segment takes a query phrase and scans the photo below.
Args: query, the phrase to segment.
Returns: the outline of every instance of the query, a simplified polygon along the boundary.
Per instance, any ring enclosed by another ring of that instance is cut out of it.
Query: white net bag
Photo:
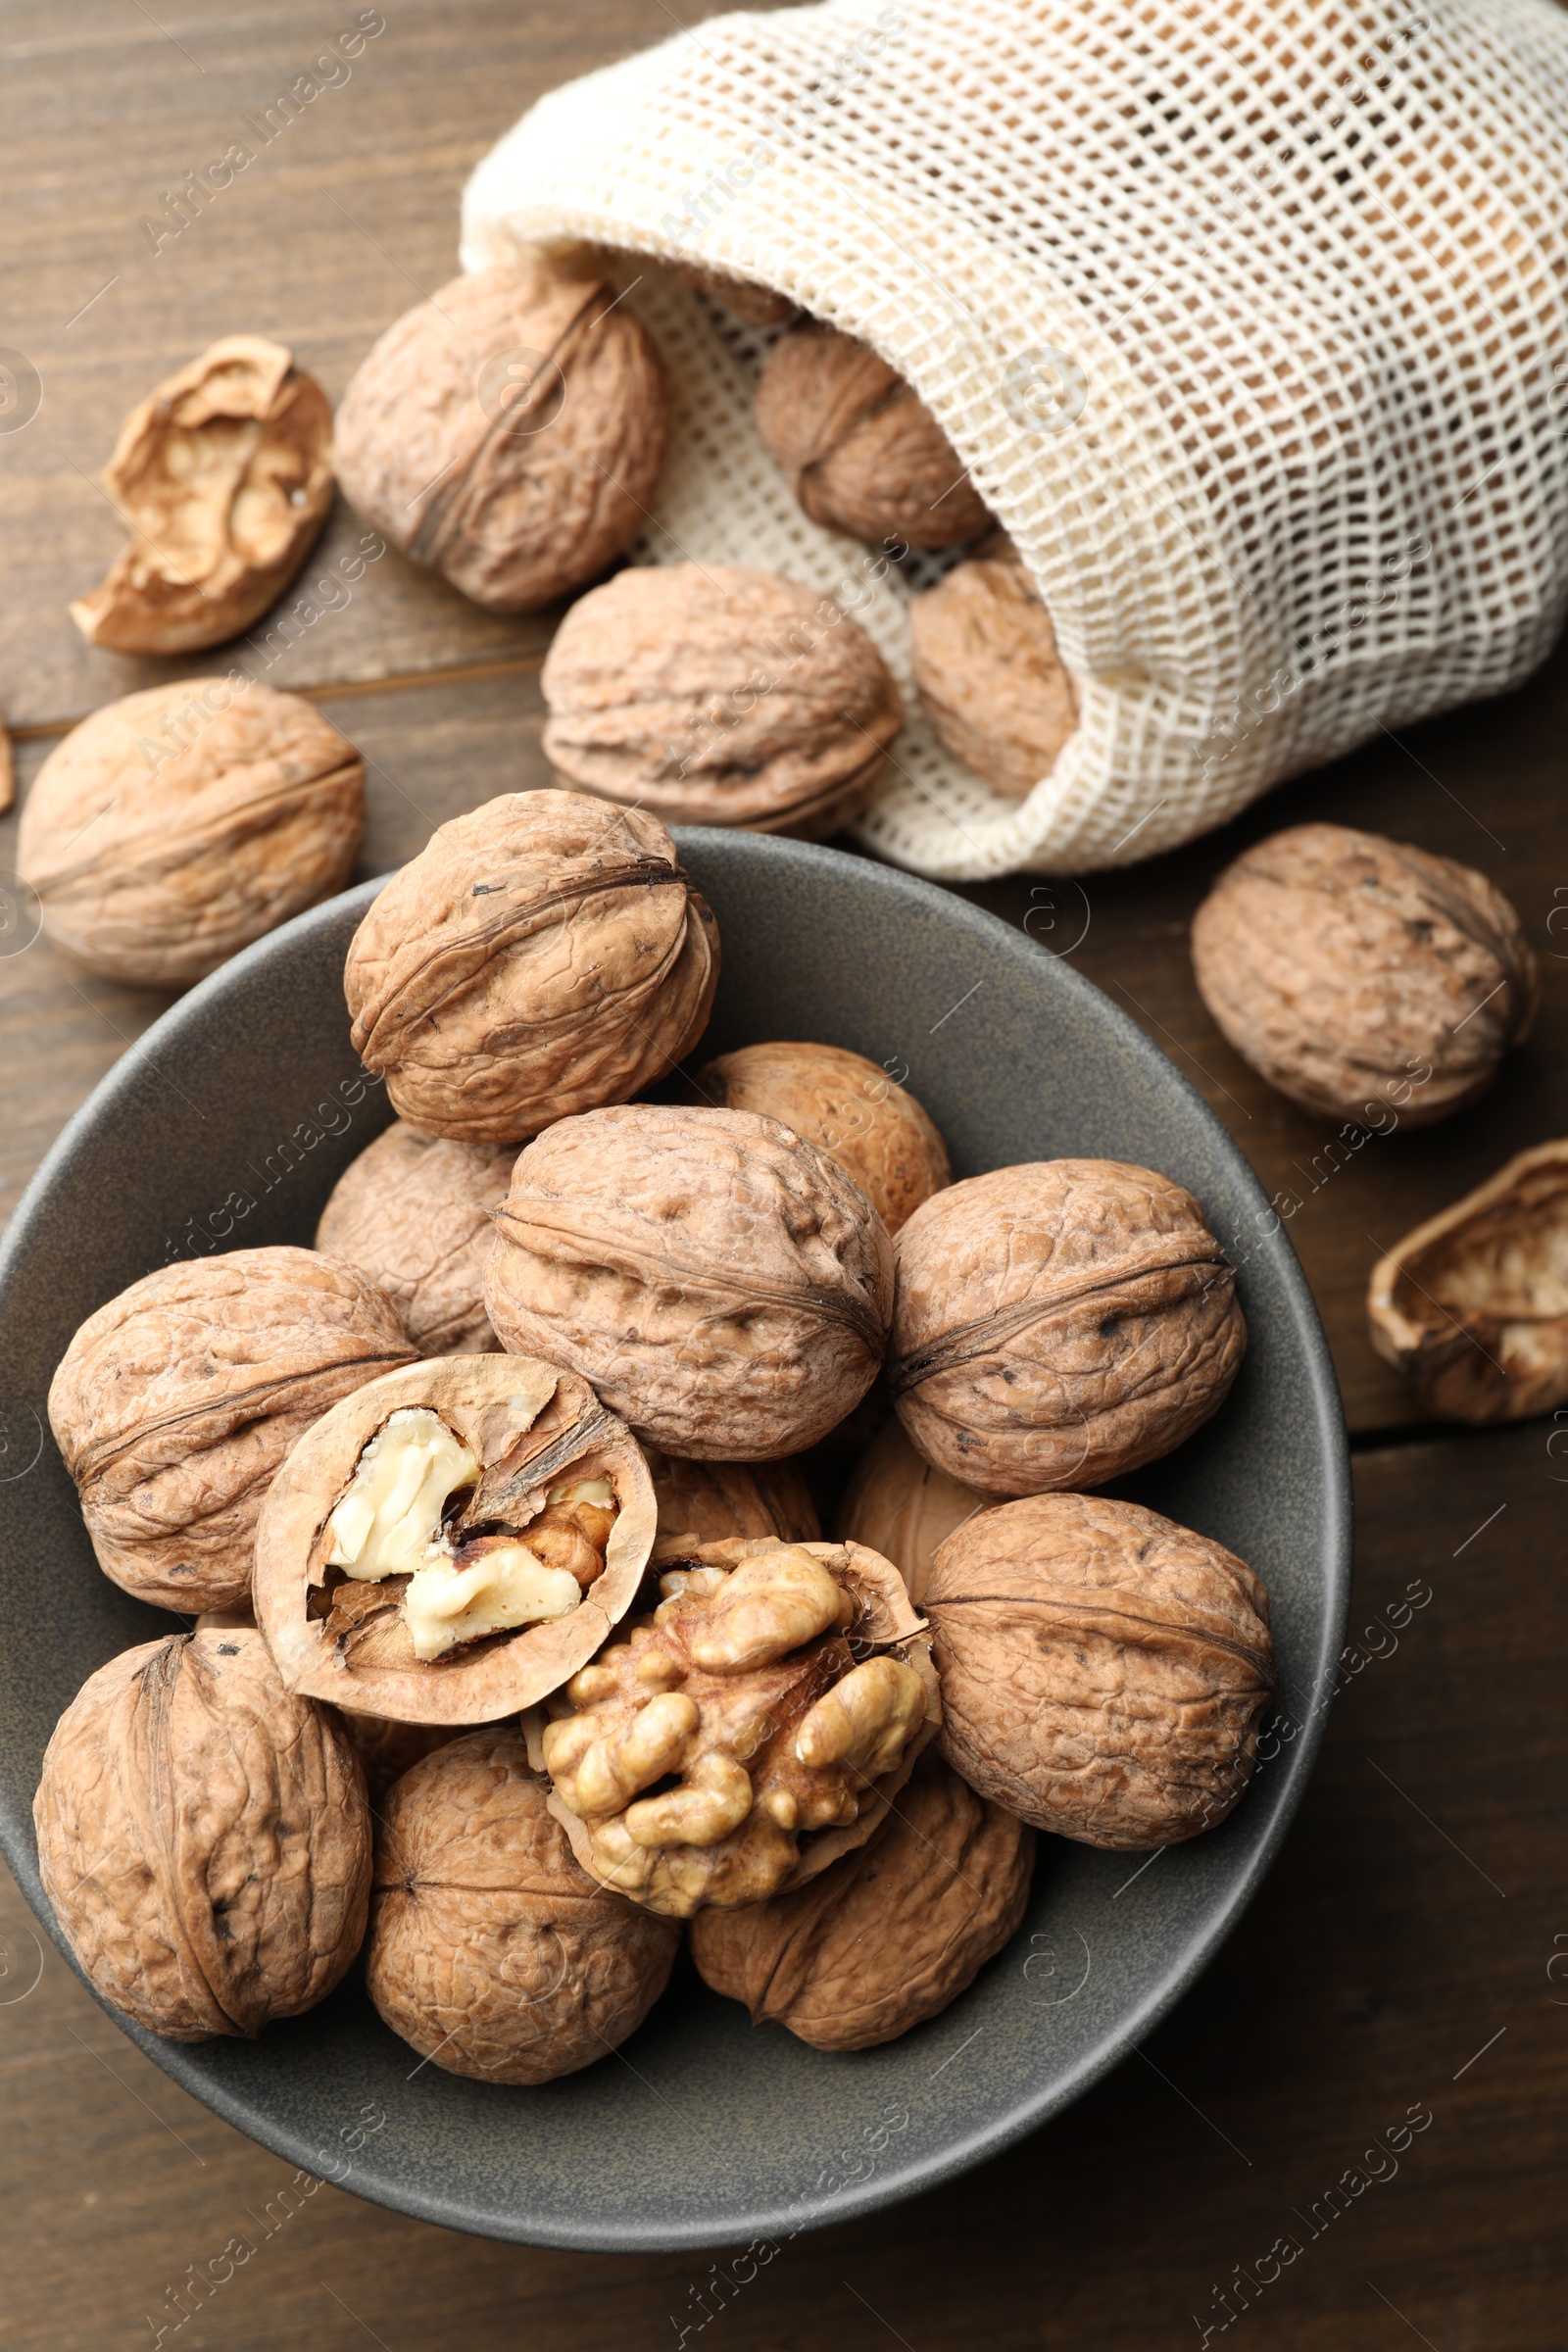
[[[481,163],[464,200],[464,267],[510,261],[523,247],[586,241],[629,255],[620,282],[663,350],[674,388],[671,453],[638,559],[757,564],[837,597],[867,628],[900,680],[911,714],[860,837],[893,861],[946,879],[1095,869],[1153,855],[1221,822],[1271,785],[1399,723],[1512,686],[1541,660],[1561,623],[1567,578],[1562,416],[1568,395],[1568,16],[1542,0],[829,0],[829,5],[721,18],[546,97]],[[906,601],[922,578],[810,523],[755,436],[750,402],[765,337],[744,331],[659,265],[673,259],[759,281],[874,347],[924,398],[1038,582],[1080,701],[1078,730],[1025,802],[1004,801],[943,750],[911,690]]]

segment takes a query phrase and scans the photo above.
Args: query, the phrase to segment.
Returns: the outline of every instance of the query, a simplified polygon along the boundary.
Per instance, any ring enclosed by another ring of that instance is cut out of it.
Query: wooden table
[[[1380,741],[1187,852],[1085,886],[1017,881],[971,894],[1071,958],[1159,1039],[1233,1129],[1268,1186],[1300,1199],[1290,1227],[1328,1324],[1355,1446],[1360,1540],[1353,1633],[1423,1579],[1433,1597],[1341,1697],[1302,1815],[1262,1895],[1202,1984],[1116,2076],[1027,2144],[947,2189],[873,2220],[801,2239],[729,2301],[708,2260],[589,2258],[496,2245],[406,2221],[327,2187],[264,2235],[287,2169],[192,2102],[123,2039],[36,1936],[15,1887],[0,1886],[0,2199],[5,2256],[0,2339],[19,2352],[149,2344],[180,2278],[243,2231],[258,2252],[173,2342],[242,2352],[381,2344],[389,2352],[469,2352],[518,2341],[564,2352],[637,2352],[686,2339],[731,2352],[944,2352],[977,2343],[1132,2352],[1195,2342],[1226,2317],[1259,2352],[1559,2352],[1568,2335],[1564,2195],[1568,2150],[1568,1603],[1561,1543],[1568,1461],[1543,1422],[1486,1435],[1432,1427],[1365,1342],[1360,1300],[1373,1251],[1528,1143],[1568,1130],[1567,846],[1557,809],[1568,681],[1561,659],[1510,701]],[[41,410],[0,444],[0,700],[16,735],[23,788],[54,740],[98,704],[180,668],[87,650],[65,613],[113,558],[121,533],[93,479],[131,402],[219,332],[252,329],[284,338],[336,397],[373,335],[455,268],[456,196],[470,166],[530,98],[569,74],[674,31],[662,0],[580,0],[575,10],[479,0],[403,8],[235,184],[156,252],[141,225],[186,170],[220,153],[343,24],[299,1],[152,15],[133,0],[82,0],[69,13],[21,0],[0,10],[9,297],[3,334],[39,371]],[[1308,814],[1358,822],[1470,860],[1509,890],[1544,963],[1544,1016],[1484,1104],[1443,1127],[1330,1157],[1332,1131],[1274,1097],[1219,1040],[1192,986],[1185,926],[1209,878],[1243,842]],[[411,855],[434,823],[500,791],[544,782],[537,670],[551,619],[495,620],[388,556],[346,608],[302,632],[270,675],[317,698],[370,760],[368,874]],[[62,1121],[167,1000],[82,975],[41,944],[0,962],[0,1208],[7,1209]],[[1364,2154],[1411,2110],[1432,2118],[1396,2161]],[[1288,2231],[1304,2253],[1260,2290],[1253,2265]],[[1364,2186],[1330,2225],[1323,2193],[1353,2167]],[[318,559],[329,564],[358,526],[340,513]]]

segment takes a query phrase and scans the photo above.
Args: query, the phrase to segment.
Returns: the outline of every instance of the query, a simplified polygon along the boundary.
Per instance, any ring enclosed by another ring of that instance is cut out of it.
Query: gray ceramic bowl
[[[687,831],[680,847],[721,923],[725,972],[705,1053],[774,1037],[835,1041],[904,1073],[947,1135],[958,1174],[1062,1153],[1118,1157],[1156,1166],[1191,1187],[1237,1261],[1251,1346],[1232,1397],[1200,1437],[1136,1481],[1138,1497],[1235,1548],[1266,1578],[1283,1672],[1281,1717],[1252,1788],[1225,1827],[1148,1861],[1044,1838],[1031,1910],[1015,1940],[947,2013],[887,2047],[852,2056],[821,2055],[706,1990],[682,1963],[669,1993],[624,2049],[584,2073],[534,2091],[479,2085],[421,2063],[380,2024],[354,1979],[314,2013],[246,2041],[181,2046],[124,2028],[172,2078],[258,2142],[371,2199],[453,2228],[548,2245],[628,2250],[716,2246],[791,2233],[900,2199],[988,2157],[1066,2105],[1134,2047],[1207,1963],[1256,1889],[1298,1800],[1325,1720],[1349,1574],[1348,1463],[1335,1381],[1304,1278],[1239,1150],[1176,1069],[1102,995],[1030,940],[938,888],[829,850],[743,834]],[[99,1573],[44,1418],[49,1378],[79,1320],[148,1268],[192,1250],[308,1241],[332,1183],[388,1118],[381,1092],[359,1076],[340,989],[344,950],[375,888],[368,885],[299,918],[197,987],[129,1051],[63,1134],[19,1209],[0,1257],[0,1832],[11,1866],[46,1926],[29,1815],[41,1755],[56,1718],[88,1674],[118,1650],[169,1630],[170,1617],[129,1599]],[[238,1224],[232,1195],[256,1201]]]

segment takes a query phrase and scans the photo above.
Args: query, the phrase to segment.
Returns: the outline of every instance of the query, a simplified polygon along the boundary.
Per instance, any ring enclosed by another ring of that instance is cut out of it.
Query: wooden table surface
[[[284,2224],[265,2218],[290,2171],[192,2102],[116,2032],[0,1885],[0,2345],[27,2352],[151,2344],[180,2279],[241,2232],[257,2252],[171,2343],[261,2352],[381,2344],[387,2352],[645,2352],[685,2340],[728,2352],[950,2352],[975,2344],[1147,2352],[1234,2331],[1260,2352],[1560,2352],[1568,2337],[1568,1600],[1561,1542],[1568,1454],[1544,1422],[1485,1434],[1434,1427],[1366,1344],[1360,1299],[1374,1251],[1527,1144],[1568,1131],[1568,841],[1558,816],[1568,668],[1560,656],[1518,696],[1377,743],[1186,852],[1088,885],[1018,880],[969,894],[1070,958],[1152,1031],[1229,1124],[1268,1187],[1298,1200],[1290,1225],[1331,1336],[1355,1451],[1359,1540],[1352,1635],[1422,1579],[1432,1598],[1344,1690],[1300,1819],[1259,1900],[1200,1987],[1114,2077],[1018,2150],[890,2214],[797,2240],[742,2290],[717,2284],[711,2257],[594,2258],[497,2245],[411,2222],[324,2186]],[[216,335],[248,328],[288,341],[335,398],[379,329],[455,270],[456,199],[469,168],[536,92],[676,28],[663,0],[392,2],[359,58],[209,208],[156,252],[142,225],[185,172],[217,155],[356,18],[288,0],[226,9],[84,0],[72,10],[0,4],[0,187],[8,229],[5,339],[38,373],[38,414],[0,437],[0,689],[24,789],[52,743],[86,711],[136,686],[227,660],[142,663],[84,647],[65,607],[100,577],[122,537],[94,478],[132,401]],[[1335,1132],[1276,1098],[1220,1041],[1192,985],[1185,926],[1214,872],[1246,840],[1312,814],[1369,826],[1473,862],[1510,892],[1544,962],[1543,1018],[1483,1104],[1436,1130],[1330,1152]],[[301,630],[269,676],[318,698],[370,760],[369,874],[412,855],[434,823],[496,793],[544,782],[538,667],[553,616],[499,621],[387,555],[343,609]],[[82,974],[41,943],[0,958],[0,1214],[74,1105],[169,1000]],[[1350,2167],[1363,2185],[1331,2226],[1306,2217]],[[1286,2231],[1304,2252],[1262,2289],[1253,2266]],[[1396,2159],[1366,2154],[1409,2114],[1430,2118]],[[317,559],[324,567],[359,527],[340,510]],[[0,826],[0,869],[12,866],[15,817]]]

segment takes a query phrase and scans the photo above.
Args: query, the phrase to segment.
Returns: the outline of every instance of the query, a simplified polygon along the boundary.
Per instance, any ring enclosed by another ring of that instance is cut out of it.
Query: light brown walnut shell
[[[47,1748],[34,1807],[42,1884],[77,1961],[101,1997],[150,2031],[178,2041],[257,2034],[268,2022],[300,2014],[323,1998],[346,1973],[364,1937],[370,1874],[370,1825],[364,1777],[351,1740],[330,1711],[284,1692],[260,1633],[234,1629],[175,1636],[126,1651],[93,1674],[62,1717]]]
[[[797,317],[799,306],[791,299],[773,289],[723,271],[691,264],[672,263],[672,271],[681,281],[719,304],[744,325],[762,327],[785,324]]]
[[[820,1541],[821,1527],[808,1485],[798,1465],[788,1460],[753,1465],[721,1461],[701,1461],[671,1457],[647,1445],[643,1448],[653,1482],[658,1509],[658,1536],[653,1556],[657,1565],[692,1545],[734,1538],[774,1538],[786,1542]]]
[[[551,714],[542,737],[545,755],[567,781],[612,799],[646,807],[670,823],[731,825],[823,839],[860,808],[884,771],[884,752],[904,723],[899,689],[867,634],[831,600],[765,571],[740,565],[681,564],[628,567],[573,605],[552,644],[540,680]]]
[[[353,745],[307,701],[267,687],[216,678],[184,680],[132,694],[90,714],[62,741],[40,768],[22,813],[18,872],[38,893],[47,936],[92,969],[134,984],[179,988],[210,973],[237,951],[349,883],[365,832],[365,763]]]
[[[289,349],[255,335],[223,337],[153,391],[127,417],[104,472],[105,487],[132,532],[131,540],[98,589],[71,606],[71,615],[87,641],[126,654],[174,655],[213,646],[245,630],[273,603],[304,563],[333,502],[331,407],[318,382],[295,367]]]
[[[515,1152],[509,1146],[425,1138],[399,1120],[372,1142],[350,1165],[333,1190],[317,1230],[316,1246],[350,1264],[393,1298],[416,1352],[425,1357],[497,1350],[500,1347],[483,1307],[482,1270],[494,1239],[493,1212],[507,1193]]]
[[[1278,833],[1244,854],[1222,875],[1193,920],[1192,953],[1200,992],[1227,1041],[1272,1085],[1310,1111],[1383,1128],[1392,1109],[1405,1126],[1428,1125],[1476,1100],[1491,1085],[1504,1053],[1528,1034],[1539,1003],[1539,968],[1511,904],[1483,874],[1445,858],[1350,828],[1311,823]]]
[[[515,1143],[565,1116],[629,1097],[665,1075],[696,1044],[707,1024],[719,970],[718,934],[710,911],[678,863],[674,844],[656,816],[609,807],[587,795],[543,790],[505,796],[444,825],[375,900],[350,945],[344,981],[356,1050],[385,1081],[394,1107],[416,1131],[468,1143]]]
[[[859,1460],[842,1502],[836,1532],[840,1540],[864,1544],[895,1563],[916,1604],[922,1603],[936,1550],[951,1533],[990,1504],[991,1499],[922,1460],[896,1417],[885,1426]]]
[[[158,1268],[97,1310],[74,1334],[51,1385],[48,1411],[65,1465],[78,1487],[87,1529],[105,1573],[138,1598],[191,1613],[242,1605],[250,1597],[256,1526],[265,1493],[296,1439],[334,1403],[413,1354],[393,1302],[351,1268],[309,1250],[274,1246]]]
[[[694,1099],[711,1107],[755,1112],[779,1121],[831,1154],[860,1186],[892,1235],[926,1199],[952,1183],[952,1168],[942,1137],[923,1106],[875,1063],[855,1053],[828,1045],[779,1042],[744,1047],[706,1065],[692,1081]]]
[[[922,1457],[989,1497],[1101,1484],[1169,1452],[1216,1410],[1240,1368],[1247,1338],[1232,1269],[1192,1196],[1164,1175],[1124,1162],[1065,1159],[1004,1168],[956,1185],[918,1209],[897,1238],[898,1300],[889,1381],[904,1427]]]
[[[414,561],[437,570],[473,601],[501,613],[537,609],[594,578],[641,528],[658,484],[668,426],[662,363],[648,333],[604,280],[573,275],[541,258],[458,277],[397,320],[370,352],[347,389],[337,418],[336,461],[345,492],[362,514]]]
[[[746,2003],[755,2025],[777,2023],[819,2050],[857,2050],[887,2042],[945,2010],[1014,1935],[1024,1915],[1035,1858],[1035,1833],[1015,1817],[982,1798],[934,1755],[926,1754],[871,1839],[803,1886],[739,1910],[704,1909],[691,1923],[692,1954],[701,1975],[715,1991]]]
[[[664,1987],[679,1940],[679,1928],[604,1890],[580,1869],[528,1763],[524,1740],[517,1730],[498,1727],[468,1734],[414,1767],[390,1789],[378,1824],[367,1962],[367,1988],[384,2022],[410,2045],[447,2072],[490,2082],[532,2085],[574,2072],[605,2056],[634,2032]]]
[[[1060,660],[1050,615],[1021,561],[985,558],[961,562],[943,581],[910,599],[909,621],[914,680],[938,735],[951,752],[1005,797],[1022,801],[1049,772],[1079,722],[1075,685]]]
[[[1139,1851],[1182,1841],[1222,1820],[1239,1800],[1252,1770],[1258,1728],[1276,1688],[1267,1595],[1256,1574],[1225,1547],[1140,1506],[1086,1494],[1043,1494],[988,1511],[950,1536],[937,1554],[925,1598],[944,1696],[943,1753],[974,1789],[1037,1827],[1097,1846]]]
[[[371,1808],[379,1809],[388,1789],[416,1764],[461,1736],[452,1726],[404,1723],[340,1709],[338,1714],[360,1758]]]
[[[801,1452],[840,1422],[872,1384],[883,1356],[893,1302],[893,1247],[865,1197],[832,1158],[784,1127],[750,1113],[635,1104],[559,1121],[518,1156],[486,1274],[485,1298],[492,1324],[508,1348],[570,1366],[645,1440],[689,1459],[764,1462]]]

